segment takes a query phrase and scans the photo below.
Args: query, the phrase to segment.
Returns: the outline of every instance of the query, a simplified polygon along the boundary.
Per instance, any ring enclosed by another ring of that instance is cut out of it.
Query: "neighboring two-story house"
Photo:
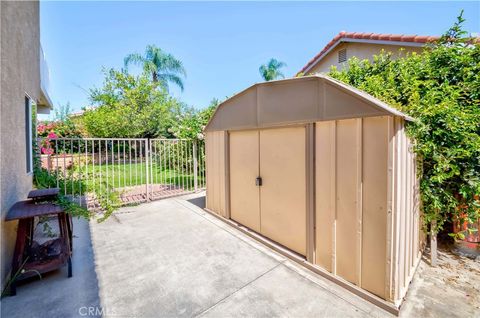
[[[52,105],[47,93],[48,79],[48,71],[40,43],[40,18],[38,1],[1,1],[0,9],[1,23],[1,43],[0,54],[1,58],[0,71],[1,75],[0,82],[1,131],[0,144],[0,181],[1,243],[1,260],[0,287],[5,287],[5,280],[9,274],[16,237],[17,222],[4,222],[8,209],[17,201],[26,199],[28,191],[32,189],[33,163],[33,157],[32,144],[35,140],[36,124],[33,118],[35,113],[49,113]]]
[[[378,54],[383,50],[387,52],[392,52],[393,56],[398,56],[402,51],[404,55],[407,52],[421,52],[422,48],[428,43],[439,39],[438,36],[399,35],[393,34],[359,33],[342,31],[337,35],[314,57],[299,71],[299,74],[308,75],[318,73],[328,73],[332,65],[340,69],[345,66],[348,59],[354,56],[361,60],[366,59],[372,60],[373,56]]]

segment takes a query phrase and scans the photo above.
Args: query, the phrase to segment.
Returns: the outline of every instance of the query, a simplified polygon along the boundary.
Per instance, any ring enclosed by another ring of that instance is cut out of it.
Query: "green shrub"
[[[456,23],[439,41],[427,46],[421,54],[413,53],[406,54],[394,60],[392,54],[383,52],[371,61],[353,58],[348,61],[348,67],[340,71],[333,68],[328,75],[361,89],[413,117],[415,121],[407,125],[407,132],[415,141],[415,151],[421,160],[420,188],[425,225],[425,229],[432,224],[436,224],[434,231],[441,230],[447,221],[466,221],[471,223],[479,218],[480,211],[480,46],[477,39],[469,38],[461,27],[463,20],[461,13]]]

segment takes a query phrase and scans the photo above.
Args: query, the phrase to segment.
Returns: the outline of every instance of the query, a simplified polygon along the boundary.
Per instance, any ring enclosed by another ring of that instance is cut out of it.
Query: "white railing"
[[[204,143],[195,140],[175,139],[92,138],[60,138],[56,139],[39,139],[40,158],[42,167],[52,176],[49,186],[59,187],[64,195],[71,196],[81,204],[90,208],[99,208],[99,197],[109,200],[118,199],[118,204],[132,204],[195,192],[205,187],[205,162]]]

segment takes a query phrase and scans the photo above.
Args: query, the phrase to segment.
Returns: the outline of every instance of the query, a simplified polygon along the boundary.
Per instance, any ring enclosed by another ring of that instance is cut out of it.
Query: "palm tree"
[[[168,83],[175,83],[183,92],[184,86],[182,77],[186,77],[186,72],[181,61],[177,59],[172,55],[153,45],[147,45],[144,55],[136,53],[130,54],[124,59],[125,68],[127,68],[129,64],[135,64],[143,67],[144,71],[151,74],[153,82],[158,82],[168,90]]]
[[[269,81],[274,80],[280,78],[284,78],[284,74],[280,71],[280,68],[287,66],[284,62],[276,60],[275,58],[271,58],[267,64],[264,64],[260,66],[259,71],[262,77],[265,81]]]

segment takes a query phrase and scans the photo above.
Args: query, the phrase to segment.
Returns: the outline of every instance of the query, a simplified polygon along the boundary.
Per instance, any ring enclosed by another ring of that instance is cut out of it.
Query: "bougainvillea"
[[[75,123],[71,120],[68,115],[68,114],[54,121],[39,122],[37,126],[37,136],[41,142],[40,146],[40,150],[42,154],[54,154],[54,146],[52,141],[61,138],[80,138],[84,135],[82,133]]]

